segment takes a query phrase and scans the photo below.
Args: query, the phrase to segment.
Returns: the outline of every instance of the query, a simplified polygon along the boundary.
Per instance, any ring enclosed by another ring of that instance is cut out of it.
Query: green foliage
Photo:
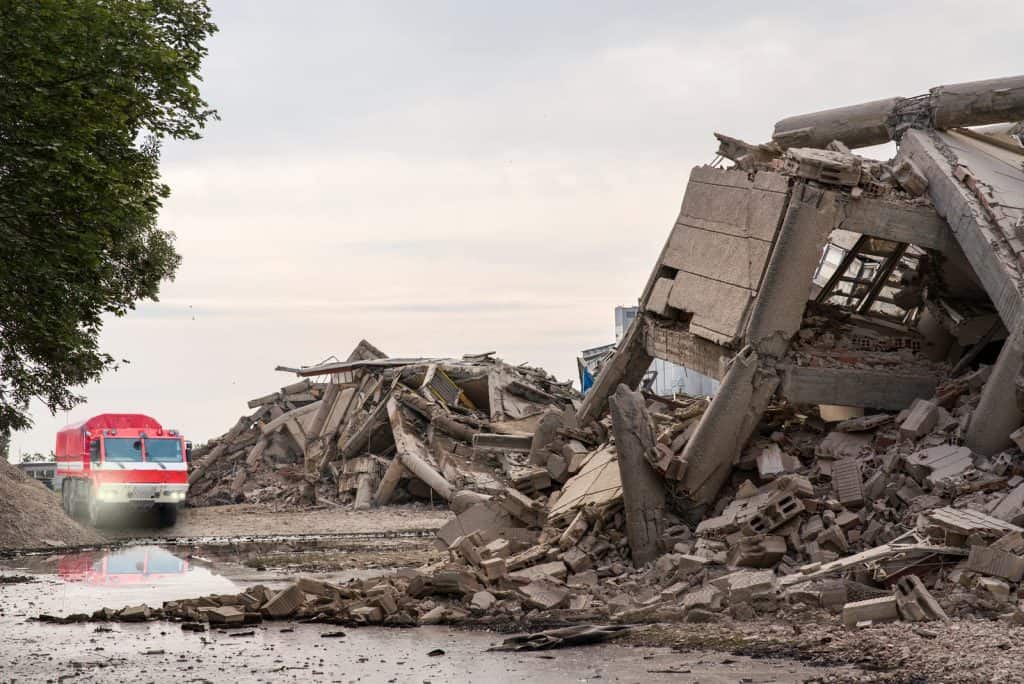
[[[217,117],[198,92],[199,72],[207,38],[216,30],[205,0],[0,0],[0,431],[29,427],[28,400],[38,396],[53,413],[84,401],[73,389],[99,377],[115,360],[99,349],[98,339],[104,314],[123,316],[140,300],[156,300],[161,282],[172,278],[180,262],[172,233],[157,227],[158,210],[170,191],[159,177],[160,144],[164,139],[198,139],[206,123]]]

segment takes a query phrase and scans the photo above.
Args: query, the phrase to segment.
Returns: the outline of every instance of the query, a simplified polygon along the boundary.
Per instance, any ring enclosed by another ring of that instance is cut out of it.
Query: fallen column
[[[403,466],[446,500],[450,500],[455,491],[454,487],[426,461],[425,456],[427,452],[420,439],[405,427],[398,400],[393,397],[387,400],[387,413],[390,420],[395,442],[396,450],[395,460],[400,461]]]
[[[978,406],[974,412],[966,434],[966,445],[975,452],[988,456],[994,455],[1013,444],[1009,435],[1024,423],[1024,418],[1017,400],[1017,381],[1024,366],[1024,331],[1018,330],[1006,340],[989,378],[982,391]]]
[[[683,493],[700,510],[712,501],[727,478],[736,455],[749,438],[777,388],[779,379],[774,369],[774,361],[786,352],[791,337],[799,330],[818,258],[835,220],[837,209],[836,194],[798,182],[793,188],[789,204],[747,327],[746,337],[749,346],[738,354],[683,453],[687,468],[681,487]]]
[[[904,128],[924,125],[943,130],[959,127],[1018,121],[1024,117],[1024,75],[940,86],[930,89],[929,94],[910,98],[890,98],[785,118],[776,123],[772,140],[783,148],[798,147],[824,148],[835,139],[852,148],[882,144],[897,138]]]
[[[663,481],[649,464],[646,454],[655,449],[655,438],[642,394],[631,390],[625,384],[620,384],[615,393],[608,400],[616,442],[628,541],[634,566],[640,567],[656,559],[660,555],[658,544],[661,538],[665,508],[665,494]]]

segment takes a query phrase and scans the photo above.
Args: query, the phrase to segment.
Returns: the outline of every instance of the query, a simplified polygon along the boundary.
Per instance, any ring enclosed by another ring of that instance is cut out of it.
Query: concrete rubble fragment
[[[853,629],[895,620],[947,622],[967,615],[1000,616],[1013,609],[1024,582],[1024,400],[1024,241],[1024,151],[961,126],[1024,119],[1024,77],[935,88],[925,98],[894,98],[780,120],[771,143],[754,145],[719,134],[720,153],[735,166],[700,166],[692,170],[680,211],[640,298],[639,313],[583,398],[539,369],[507,365],[490,355],[450,359],[390,359],[365,342],[347,360],[294,370],[302,380],[249,403],[255,411],[197,453],[191,479],[199,506],[241,500],[332,500],[364,506],[417,499],[447,502],[456,516],[436,533],[442,559],[412,571],[334,585],[301,582],[278,593],[223,600],[204,612],[192,601],[169,602],[162,609],[111,611],[95,619],[174,619],[203,622],[253,615],[358,624],[441,624],[531,617],[587,623],[740,620],[806,605]],[[722,381],[714,397],[656,397],[639,388],[653,357],[673,362]],[[878,162],[849,150],[895,140],[897,159]]]

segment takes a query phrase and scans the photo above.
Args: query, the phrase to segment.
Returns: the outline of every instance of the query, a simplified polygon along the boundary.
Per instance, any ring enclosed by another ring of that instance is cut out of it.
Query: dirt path
[[[182,509],[176,524],[169,528],[142,526],[117,527],[102,530],[105,537],[113,541],[135,539],[178,539],[185,538],[339,534],[397,532],[437,529],[452,517],[451,511],[420,506],[398,506],[374,509],[370,511],[353,511],[333,507],[302,510],[275,511],[253,504]],[[140,522],[149,523],[144,517]]]

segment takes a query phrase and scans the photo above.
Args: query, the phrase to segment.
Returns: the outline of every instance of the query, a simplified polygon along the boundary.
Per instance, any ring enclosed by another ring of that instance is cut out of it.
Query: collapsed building
[[[494,450],[491,445],[529,445],[546,410],[557,416],[559,425],[572,429],[578,393],[540,369],[506,364],[489,353],[454,359],[390,358],[364,339],[344,362],[330,362],[303,368],[278,368],[298,375],[304,379],[247,403],[253,413],[241,417],[228,432],[194,451],[189,500],[192,505],[212,505],[245,501],[308,505],[320,500],[353,503],[357,509],[411,500],[448,501],[459,488],[496,493],[508,482],[533,481],[543,488],[566,477],[567,466],[546,468],[532,467],[518,450]]]
[[[196,621],[217,607],[232,607],[235,620],[292,617],[349,624],[387,624],[544,619],[630,622],[674,618],[704,622],[723,612],[740,619],[799,603],[832,610],[850,627],[888,620],[946,620],[965,615],[1004,615],[1024,624],[1018,593],[1024,580],[1024,415],[1021,411],[1024,317],[1024,76],[933,88],[926,96],[885,100],[781,120],[769,143],[753,144],[718,134],[721,163],[692,170],[679,215],[640,298],[640,312],[582,400],[538,370],[515,370],[485,356],[452,361],[388,360],[374,353],[294,372],[308,376],[333,374],[317,409],[299,407],[262,425],[247,458],[297,411],[329,415],[327,394],[359,396],[347,428],[332,431],[324,449],[304,429],[306,473],[333,462],[345,478],[356,474],[356,502],[387,503],[395,481],[420,482],[449,502],[457,516],[436,534],[445,559],[428,567],[337,585],[305,579],[282,591],[170,603],[153,615]],[[714,398],[664,398],[635,391],[654,357],[670,361],[722,381]],[[858,156],[853,149],[893,141],[896,157],[884,162]],[[503,476],[485,482],[464,475],[487,458]],[[346,464],[370,456],[383,459],[380,477]],[[214,454],[243,451],[217,443],[195,472],[216,468]],[[486,367],[487,392],[461,374],[480,365]],[[841,255],[823,276],[823,257],[832,245]],[[441,455],[423,445],[443,433]],[[465,457],[458,469],[446,469],[448,454]],[[320,435],[328,421],[309,419]]]

